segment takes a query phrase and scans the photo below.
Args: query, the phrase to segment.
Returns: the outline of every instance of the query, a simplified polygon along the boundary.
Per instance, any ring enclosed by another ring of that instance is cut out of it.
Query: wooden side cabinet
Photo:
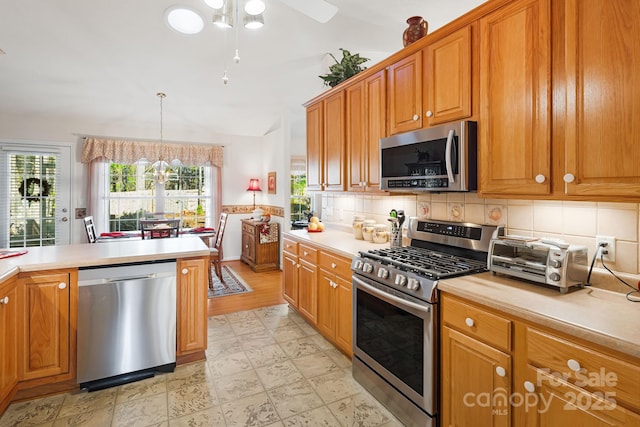
[[[53,270],[30,273],[20,273],[18,280],[18,298],[22,313],[22,341],[18,366],[20,381],[33,380],[48,377],[58,376],[54,381],[74,378],[75,372],[77,309],[77,270]]]
[[[241,260],[248,265],[252,270],[256,272],[279,269],[279,223],[268,223],[250,220],[242,220],[242,251]]]
[[[0,384],[0,414],[7,407],[14,392],[18,379],[18,314],[17,279],[12,278],[0,285]]]
[[[207,276],[208,258],[188,258],[178,260],[177,273],[177,356],[203,351],[207,348],[207,314],[208,302],[207,293],[208,281]]]

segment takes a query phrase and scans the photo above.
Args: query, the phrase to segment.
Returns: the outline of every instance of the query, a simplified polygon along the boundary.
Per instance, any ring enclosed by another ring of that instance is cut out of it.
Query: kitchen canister
[[[374,243],[378,243],[380,244],[389,242],[389,226],[386,224],[375,224],[374,226],[373,235],[372,239]]]
[[[362,232],[364,240],[371,242],[373,241],[374,228],[375,220],[365,220],[363,225]]]
[[[364,238],[363,239],[362,229],[364,225],[364,216],[360,216],[356,215],[355,217],[354,215],[353,228],[353,232],[355,239],[363,240]]]

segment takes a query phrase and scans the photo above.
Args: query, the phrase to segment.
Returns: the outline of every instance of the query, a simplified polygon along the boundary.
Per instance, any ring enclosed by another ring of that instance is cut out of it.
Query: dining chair
[[[140,225],[141,235],[143,240],[147,239],[164,238],[178,237],[179,233],[180,221],[179,219],[151,219],[153,220],[140,219]]]
[[[213,290],[213,279],[211,275],[211,267],[213,266],[216,275],[222,283],[224,282],[221,269],[221,262],[223,257],[222,252],[222,242],[227,220],[228,214],[226,213],[221,213],[217,229],[215,234],[210,240],[209,275],[209,288]]]
[[[96,243],[97,239],[97,235],[95,229],[94,221],[92,216],[86,216],[84,219],[84,224],[89,244],[90,243]]]

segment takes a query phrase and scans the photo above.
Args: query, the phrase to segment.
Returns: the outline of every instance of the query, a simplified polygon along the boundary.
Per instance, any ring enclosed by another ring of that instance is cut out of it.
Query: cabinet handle
[[[9,302],[9,298],[10,297],[6,296],[5,297],[0,299],[0,304],[2,304],[7,305]]]
[[[332,262],[331,265],[331,266],[334,270],[337,266],[337,264]]]
[[[579,372],[581,369],[580,363],[577,361],[573,359],[569,359],[567,362],[567,366],[570,367],[568,368],[575,372]]]
[[[524,383],[524,387],[526,391],[531,393],[535,392],[535,386],[532,382],[528,381],[525,381]]]
[[[499,366],[497,366],[495,370],[497,375],[500,377],[505,377],[506,375],[506,371],[503,367]]]
[[[182,274],[184,275],[188,274],[188,270],[187,268],[183,268],[181,271]]]
[[[58,284],[58,288],[61,289],[65,289],[67,285],[65,284],[67,283],[62,282]]]
[[[417,121],[418,120],[420,116],[418,114],[414,114],[413,117],[413,121]]]
[[[564,182],[567,183],[571,183],[575,180],[575,176],[574,175],[570,173],[566,173],[563,177]]]
[[[433,112],[430,110],[429,110],[425,113],[427,118],[428,116],[429,118],[433,116]]]
[[[546,177],[543,175],[541,174],[537,174],[535,178],[535,181],[540,184],[544,183],[546,181]]]
[[[473,319],[468,317],[465,320],[465,324],[469,327],[473,327],[475,323]]]

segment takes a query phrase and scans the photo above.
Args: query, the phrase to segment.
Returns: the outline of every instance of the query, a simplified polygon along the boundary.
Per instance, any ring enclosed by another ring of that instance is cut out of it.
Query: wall
[[[407,216],[414,216],[418,215],[433,219],[492,224],[502,224],[506,226],[507,233],[527,236],[560,238],[572,244],[588,246],[590,260],[596,248],[595,235],[616,236],[616,262],[605,264],[615,271],[637,276],[640,272],[639,233],[640,203],[615,203],[523,200],[481,199],[474,193],[458,193],[393,196],[377,196],[341,193],[323,193],[322,220],[328,223],[352,224],[354,214],[362,214],[385,224],[391,209],[404,209]],[[638,278],[634,278],[631,284],[636,285]]]

